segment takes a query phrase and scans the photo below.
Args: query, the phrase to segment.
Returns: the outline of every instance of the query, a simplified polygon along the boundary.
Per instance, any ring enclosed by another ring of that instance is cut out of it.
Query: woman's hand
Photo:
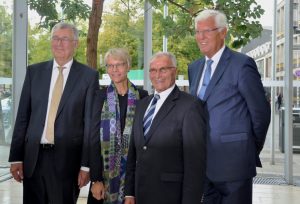
[[[94,198],[98,200],[104,199],[105,191],[104,187],[103,182],[101,182],[97,181],[97,182],[92,183],[91,191]]]

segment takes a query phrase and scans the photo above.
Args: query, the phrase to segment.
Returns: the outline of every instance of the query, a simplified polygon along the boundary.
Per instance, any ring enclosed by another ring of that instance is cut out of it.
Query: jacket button
[[[143,146],[143,150],[147,150],[147,146]]]

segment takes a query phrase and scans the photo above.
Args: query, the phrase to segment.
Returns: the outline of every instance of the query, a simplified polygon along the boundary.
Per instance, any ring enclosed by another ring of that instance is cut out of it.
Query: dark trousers
[[[40,148],[39,155],[35,170],[31,178],[27,178],[25,177],[23,181],[23,203],[26,204],[76,204],[79,194],[79,189],[77,183],[77,178],[74,177],[70,178],[58,178],[55,172],[54,152],[54,148],[44,149]]]
[[[203,200],[202,202],[206,204],[252,204],[252,182],[253,178],[249,179],[231,182],[212,182],[208,179],[206,179],[205,184]]]

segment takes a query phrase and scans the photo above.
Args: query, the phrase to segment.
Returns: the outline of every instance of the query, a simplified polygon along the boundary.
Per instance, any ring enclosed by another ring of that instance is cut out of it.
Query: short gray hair
[[[120,60],[126,62],[129,68],[130,66],[131,68],[131,58],[127,49],[125,48],[113,48],[109,49],[106,53],[104,57],[104,61],[106,65],[107,64],[108,58],[111,57],[114,59]]]
[[[53,36],[54,32],[60,29],[68,29],[72,30],[74,36],[74,40],[78,40],[79,38],[79,32],[77,28],[73,25],[65,22],[60,22],[55,25],[54,26],[52,29],[51,34],[51,39]]]
[[[197,28],[197,24],[200,20],[201,21],[205,20],[213,16],[215,21],[216,27],[220,28],[224,28],[228,29],[228,24],[226,15],[221,11],[217,10],[213,10],[207,9],[209,10],[204,10],[199,13],[195,19],[195,28]]]
[[[152,57],[150,61],[150,64],[155,60],[158,58],[162,57],[166,57],[170,59],[172,63],[172,66],[177,67],[177,63],[176,58],[173,54],[169,52],[164,52],[160,51],[156,53],[152,56]]]

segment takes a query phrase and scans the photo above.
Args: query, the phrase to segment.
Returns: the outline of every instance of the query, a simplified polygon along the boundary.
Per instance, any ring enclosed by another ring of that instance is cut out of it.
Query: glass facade
[[[12,58],[13,54],[12,54],[13,20],[13,1],[0,0],[0,54],[0,101],[1,99],[0,108],[0,149],[1,147],[0,161],[1,171],[3,170],[4,166],[8,164],[8,159],[9,145],[11,140],[13,115],[12,109],[13,105],[12,98]]]
[[[12,98],[14,88],[20,92],[24,77],[17,72],[20,70],[25,70],[25,63],[21,67],[17,64],[13,65],[14,58],[13,49],[20,50],[19,46],[27,46],[25,42],[13,43],[13,39],[18,41],[18,37],[14,38],[14,16],[14,3],[22,2],[18,0],[12,1],[0,0],[0,101],[0,176],[4,172],[8,173],[9,167],[8,158],[11,139],[14,115],[13,108],[18,106],[18,93],[14,95],[15,101]],[[132,56],[132,70],[139,72],[139,76],[143,76],[144,62],[144,35],[145,28],[144,23],[143,4],[137,6],[136,10],[130,12],[126,7],[114,6],[107,4],[111,7],[105,10],[99,35],[98,50],[99,54],[97,68],[102,75],[106,72],[103,60],[104,55],[107,50],[112,47],[128,47]],[[28,33],[28,47],[27,51],[20,51],[19,56],[15,57],[17,62],[20,62],[20,56],[26,58],[28,53],[28,63],[31,64],[46,60],[51,59],[49,43],[49,31],[39,29],[35,27],[29,15],[29,22],[28,31],[23,28],[17,34],[23,34]],[[183,38],[172,38],[173,32],[168,38],[168,51],[174,52],[182,48],[182,56],[178,55],[179,67],[180,73],[186,81],[186,64],[192,61],[198,53],[198,49],[193,35],[188,35],[183,39],[190,45],[191,49],[187,51],[187,47],[179,46]],[[277,22],[278,22],[278,29],[277,38],[278,42],[277,49],[276,80],[280,81],[284,80],[284,45],[281,39],[284,38],[284,23],[283,8],[279,2]],[[162,9],[153,11],[153,53],[163,49],[162,44],[163,35],[162,24],[159,24],[159,18],[162,18]],[[78,60],[86,64],[85,53],[87,28],[87,24],[80,22],[78,25],[82,32],[80,37],[81,45],[77,53]],[[270,132],[264,149],[262,153],[263,163],[279,175],[283,175],[284,171],[283,166],[277,169],[276,166],[269,165],[270,161]],[[271,57],[256,62],[262,77],[264,80],[271,78]],[[274,118],[276,125],[276,134],[275,149],[278,154],[279,150],[279,126],[279,115],[277,111],[272,114],[277,114]],[[299,50],[294,50],[294,68],[299,68],[300,64],[300,54]],[[294,88],[294,96],[295,106],[299,107],[300,90],[299,86]],[[284,155],[280,153],[276,160],[276,164],[280,164],[284,162]],[[300,41],[300,34],[294,36],[294,44],[298,45]],[[283,91],[282,85],[277,85],[276,93]],[[299,23],[299,8],[294,16],[297,20],[296,23]],[[268,168],[264,168],[258,173],[265,174],[270,174],[270,172],[263,171]],[[171,16],[175,9],[170,6],[169,16]],[[271,85],[268,85],[266,88],[269,94]],[[105,79],[101,76],[102,82],[99,83],[103,84]],[[299,81],[300,77],[295,77],[295,80]],[[190,54],[195,52],[195,56]],[[15,28],[20,29],[18,25]]]

